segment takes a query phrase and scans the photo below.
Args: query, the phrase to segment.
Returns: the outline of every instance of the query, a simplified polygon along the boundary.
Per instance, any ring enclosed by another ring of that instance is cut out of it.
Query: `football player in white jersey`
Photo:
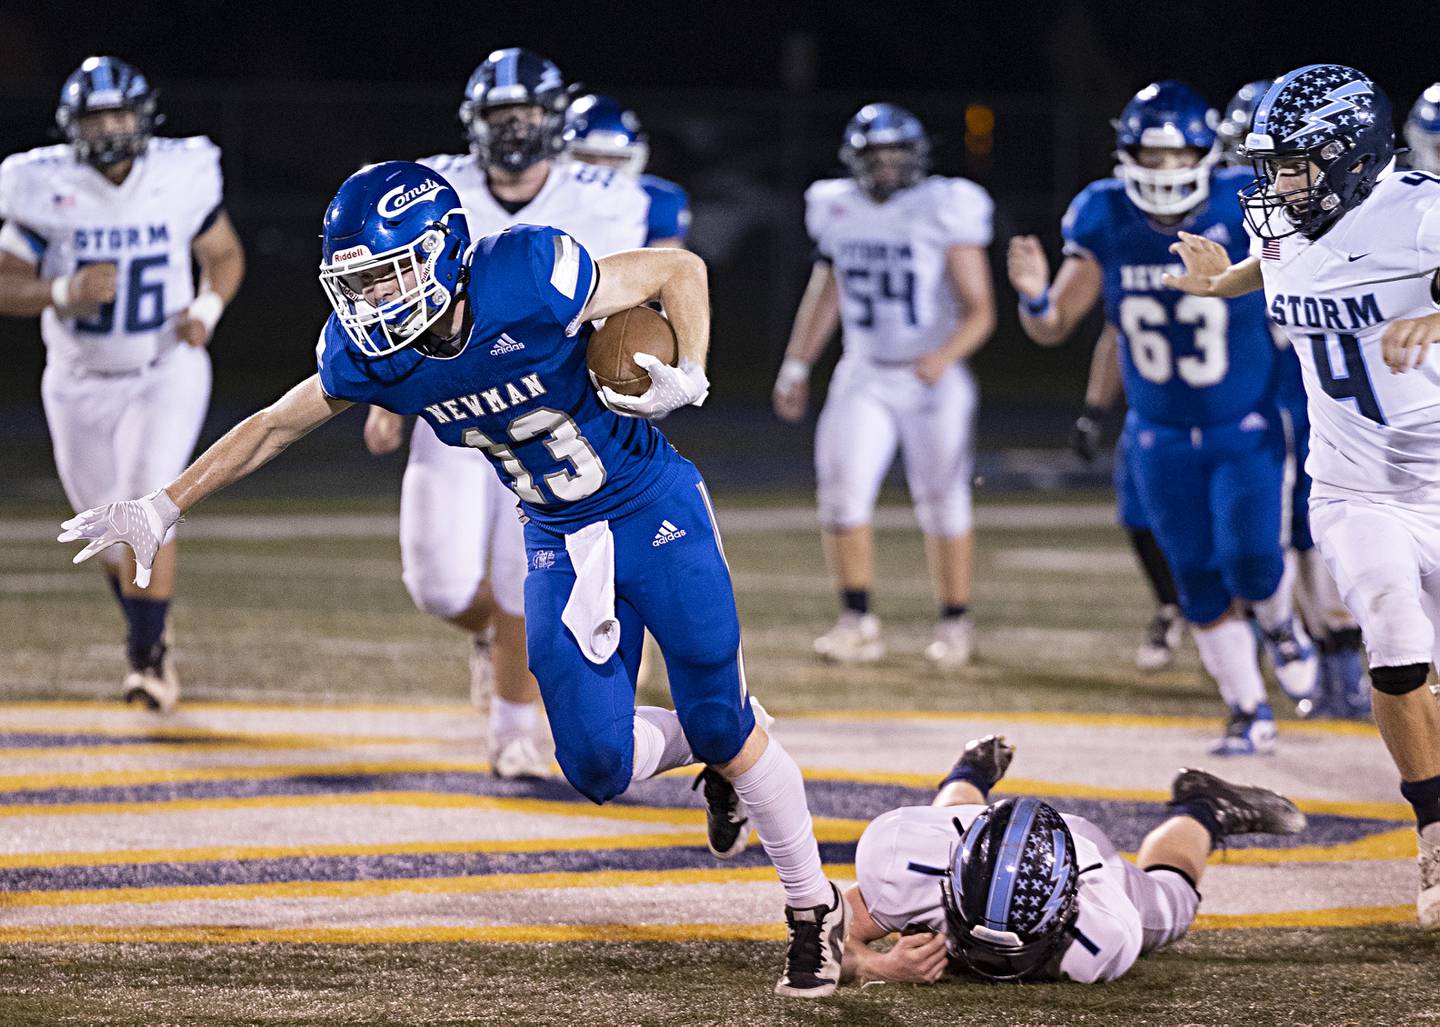
[[[852,177],[815,182],[806,192],[806,223],[818,253],[773,390],[774,410],[784,420],[795,422],[806,414],[810,370],[839,323],[843,324],[843,351],[818,422],[815,453],[818,505],[826,552],[841,596],[842,612],[835,626],[814,643],[819,656],[841,662],[873,662],[885,654],[879,621],[869,608],[873,569],[872,516],[878,493],[898,447],[903,453],[908,486],[926,545],[941,614],[926,657],[944,668],[968,664],[974,645],[969,610],[973,553],[971,491],[976,385],[965,361],[988,340],[995,323],[993,289],[986,251],[992,236],[992,201],[984,189],[969,180],[928,175],[929,138],[913,114],[890,103],[862,107],[847,126],[840,154]]]
[[[525,552],[515,495],[500,482],[481,451],[442,445],[423,420],[415,421],[400,502],[403,581],[420,610],[446,620],[471,636],[471,694],[476,706],[489,705],[491,764],[498,777],[532,777],[549,773],[535,742],[539,692],[526,664],[523,607]],[[546,58],[522,48],[495,50],[473,71],[459,113],[471,147],[469,153],[429,157],[420,162],[442,173],[458,190],[475,238],[521,223],[551,225],[569,233],[597,257],[645,245],[649,200],[639,184],[613,170],[561,160],[565,111],[571,95],[558,68]],[[376,454],[394,451],[402,442],[403,419],[372,406],[365,428],[366,445]]]
[[[1167,284],[1197,296],[1238,296],[1264,288],[1270,318],[1286,332],[1300,360],[1310,415],[1311,522],[1318,546],[1349,610],[1360,623],[1369,657],[1374,717],[1402,779],[1401,791],[1415,811],[1419,836],[1418,920],[1423,928],[1440,929],[1440,707],[1425,684],[1440,634],[1440,357],[1430,346],[1440,339],[1440,178],[1422,171],[1393,171],[1394,135],[1390,102],[1374,81],[1351,67],[1325,64],[1304,66],[1277,79],[1260,101],[1244,146],[1257,178],[1241,193],[1253,237],[1250,257],[1232,265],[1222,250],[1188,233],[1173,247],[1185,264],[1184,275],[1166,277]]]
[[[845,948],[842,981],[930,982],[948,973],[997,981],[1111,982],[1128,971],[1136,959],[1182,937],[1192,924],[1201,898],[1196,889],[1210,853],[1220,840],[1242,833],[1297,834],[1305,828],[1305,816],[1290,801],[1266,789],[1232,784],[1200,770],[1181,770],[1172,783],[1171,817],[1147,834],[1133,863],[1119,855],[1114,844],[1097,825],[1030,797],[988,803],[988,792],[1005,773],[1015,749],[993,735],[969,742],[930,806],[901,807],[877,817],[862,834],[855,855],[857,883],[847,894],[853,917]],[[888,952],[874,951],[869,945],[897,932],[902,936]]]
[[[156,139],[156,95],[137,69],[113,57],[90,57],[64,82],[56,117],[67,142],[9,156],[0,166],[0,315],[39,318],[47,355],[41,393],[57,469],[69,502],[76,511],[154,490],[185,466],[198,438],[210,394],[211,368],[206,346],[244,275],[244,251],[223,208],[219,150],[208,138]],[[179,682],[167,654],[166,625],[176,578],[176,548],[173,531],[138,585],[132,555],[115,550],[101,564],[127,622],[128,669],[122,686],[125,699],[169,711],[179,699]],[[192,259],[200,268],[198,290],[192,272]]]

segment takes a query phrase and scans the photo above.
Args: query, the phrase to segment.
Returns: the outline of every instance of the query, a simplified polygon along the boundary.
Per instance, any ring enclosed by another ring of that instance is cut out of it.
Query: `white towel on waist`
[[[566,548],[575,572],[576,580],[560,618],[573,635],[586,659],[595,664],[605,664],[619,647],[620,626],[615,613],[613,536],[606,521],[598,521],[564,537]]]

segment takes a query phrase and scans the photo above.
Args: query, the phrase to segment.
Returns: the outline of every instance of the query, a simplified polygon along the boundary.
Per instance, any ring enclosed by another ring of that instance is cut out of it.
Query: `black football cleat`
[[[788,942],[785,972],[775,986],[775,994],[785,997],[822,998],[833,995],[840,982],[844,948],[849,925],[850,912],[848,903],[832,883],[833,905],[802,908],[786,907]]]
[[[697,776],[692,787],[692,792],[703,784],[707,810],[707,846],[717,859],[728,860],[739,855],[747,847],[749,838],[748,821],[737,793],[727,778],[712,767],[706,766]]]
[[[1305,815],[1290,800],[1266,788],[1233,784],[1202,770],[1186,768],[1179,771],[1172,784],[1172,804],[1204,804],[1212,814],[1222,837],[1251,833],[1294,835],[1303,831],[1307,823]]]

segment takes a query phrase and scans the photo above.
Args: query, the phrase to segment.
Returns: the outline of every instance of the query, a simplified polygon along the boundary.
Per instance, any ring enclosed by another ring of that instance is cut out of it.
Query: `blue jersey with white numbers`
[[[688,234],[691,218],[687,192],[679,185],[654,175],[641,175],[638,182],[650,199],[646,246],[660,239],[677,239],[683,242]]]
[[[377,405],[397,414],[422,416],[445,444],[482,449],[531,519],[564,532],[638,508],[662,492],[685,463],[657,428],[645,419],[620,417],[601,405],[587,374],[586,349],[593,328],[579,319],[597,280],[594,260],[574,239],[555,228],[518,225],[480,240],[471,255],[466,320],[470,322],[463,349],[451,357],[426,356],[411,347],[381,358],[368,358],[357,350],[333,314],[326,324],[317,352],[322,388],[332,398]]]
[[[1158,226],[1129,200],[1119,179],[1106,179],[1089,184],[1073,201],[1061,226],[1067,253],[1093,257],[1102,268],[1105,319],[1117,328],[1125,392],[1131,409],[1148,421],[1171,426],[1204,426],[1236,421],[1273,402],[1277,354],[1268,326],[1264,296],[1259,292],[1230,300],[1185,295],[1162,285],[1161,274],[1184,272],[1179,259],[1169,252],[1180,228],[1224,245],[1233,263],[1247,258],[1249,243],[1236,191],[1254,179],[1249,169],[1217,170],[1211,177],[1209,200],[1173,229]]]

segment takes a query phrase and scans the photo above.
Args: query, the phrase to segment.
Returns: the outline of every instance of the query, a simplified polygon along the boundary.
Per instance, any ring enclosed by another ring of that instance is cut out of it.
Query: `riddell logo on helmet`
[[[370,256],[370,251],[368,246],[360,245],[349,249],[336,252],[331,259],[331,264],[340,263],[361,257]]]
[[[397,217],[414,204],[429,199],[444,187],[433,179],[428,178],[422,183],[412,187],[399,186],[383,195],[377,205],[378,212],[385,217]]]

